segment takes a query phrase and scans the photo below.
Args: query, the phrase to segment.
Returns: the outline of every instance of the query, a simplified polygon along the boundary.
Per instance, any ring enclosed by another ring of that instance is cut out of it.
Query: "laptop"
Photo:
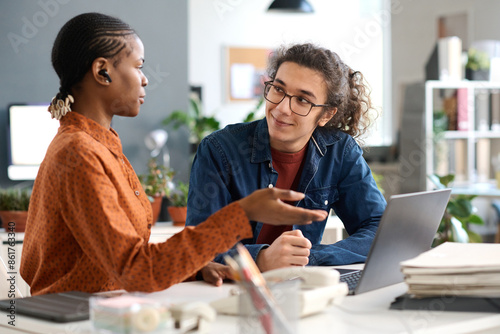
[[[340,273],[340,280],[349,284],[349,294],[359,294],[404,281],[404,277],[400,269],[400,262],[414,257],[430,249],[451,194],[451,189],[440,189],[442,190],[429,191],[397,195],[391,196],[382,217],[364,266],[364,270],[342,269],[337,269]]]
[[[13,307],[16,313],[25,315],[54,322],[63,323],[86,320],[89,320],[89,299],[92,295],[88,293],[75,291],[59,293],[40,295],[21,298],[0,300],[0,306],[3,312],[8,312]]]

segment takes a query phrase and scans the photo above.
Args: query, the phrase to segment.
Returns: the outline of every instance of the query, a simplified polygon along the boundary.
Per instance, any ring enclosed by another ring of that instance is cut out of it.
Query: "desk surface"
[[[436,304],[436,311],[408,311],[390,310],[389,306],[393,299],[407,291],[404,283],[394,285],[355,296],[346,296],[340,304],[329,307],[322,313],[300,319],[298,333],[329,333],[350,333],[382,333],[386,334],[397,333],[476,333],[487,334],[500,332],[500,314],[488,313],[444,312],[439,310],[439,299]],[[234,284],[226,283],[219,287],[215,287],[202,282],[190,282],[176,285],[164,291],[151,294],[150,297],[173,303],[188,301],[202,301],[209,302],[227,296]],[[13,333],[41,333],[45,334],[66,333],[84,334],[92,333],[89,321],[77,322],[65,324],[57,324],[22,316],[16,314],[16,328],[7,325],[6,315],[0,315],[0,332],[6,334]],[[210,325],[209,333],[239,333],[238,324],[238,317],[219,315],[214,323]]]

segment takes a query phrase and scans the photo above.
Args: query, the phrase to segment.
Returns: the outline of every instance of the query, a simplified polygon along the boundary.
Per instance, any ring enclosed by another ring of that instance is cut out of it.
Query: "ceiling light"
[[[304,0],[274,0],[269,7],[268,11],[282,12],[305,13],[313,13],[314,11],[311,5],[308,1]]]

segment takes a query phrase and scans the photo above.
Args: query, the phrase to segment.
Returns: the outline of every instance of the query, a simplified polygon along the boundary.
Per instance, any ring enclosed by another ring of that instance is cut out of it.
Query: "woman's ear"
[[[91,67],[92,75],[92,76],[97,83],[104,85],[108,85],[111,81],[110,77],[109,72],[108,72],[111,67],[110,64],[107,59],[103,57],[99,57],[94,60]]]
[[[322,127],[323,126],[327,124],[334,116],[337,112],[337,107],[329,109],[325,112],[324,112],[318,122],[318,126]]]

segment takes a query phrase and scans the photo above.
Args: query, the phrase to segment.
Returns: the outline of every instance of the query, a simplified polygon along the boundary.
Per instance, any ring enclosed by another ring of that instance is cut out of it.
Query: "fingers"
[[[304,256],[300,256],[296,255],[296,256],[291,257],[289,261],[289,266],[306,266],[308,263],[309,262],[308,255]]]
[[[260,251],[257,258],[257,265],[262,272],[279,268],[291,266],[303,266],[307,265],[309,261],[310,249],[312,246],[311,242],[306,238],[305,238],[300,230],[295,230],[282,233],[268,248]]]
[[[215,262],[211,262],[204,267],[201,272],[204,281],[208,283],[213,285],[218,286],[222,285],[224,279],[233,279],[233,277],[229,267]]]
[[[217,286],[221,286],[223,282],[223,279],[219,277],[216,281],[212,283],[213,285]]]
[[[285,190],[274,188],[268,188],[255,191],[238,202],[247,215],[250,220],[260,221],[274,225],[303,225],[312,223],[314,221],[322,221],[327,218],[328,212],[321,210],[309,210],[284,203],[284,201],[296,201],[304,198],[304,194],[289,190]]]
[[[223,281],[224,280],[220,277],[214,276],[206,276],[208,277],[204,277],[205,282],[206,282],[215,286],[219,286],[222,285]]]
[[[298,230],[294,230],[283,232],[282,235],[290,235],[294,236],[303,237],[302,231],[297,229]]]
[[[276,197],[284,201],[298,201],[304,198],[305,194],[298,192],[290,190],[279,189],[277,188],[272,188],[272,190],[275,194]]]
[[[300,210],[299,220],[299,224],[308,224],[314,221],[321,221],[325,220],[328,216],[328,212],[324,210],[312,210],[301,208],[291,206],[293,210],[297,210],[297,215]],[[275,188],[270,189],[273,191],[276,197],[284,201],[298,201],[304,198],[306,194],[294,191]],[[286,205],[285,203],[282,204]]]
[[[323,210],[310,210],[302,208],[296,208],[300,213],[299,217],[298,219],[302,221],[321,221],[325,220],[328,216],[328,212]]]
[[[283,242],[291,246],[300,250],[306,249],[304,250],[308,251],[305,254],[302,250],[302,252],[297,252],[294,254],[302,256],[308,256],[309,254],[309,250],[312,246],[310,240],[304,237],[301,231],[302,230],[296,230],[284,232],[281,236],[284,239]]]
[[[322,221],[328,218],[328,212],[323,210],[310,210],[302,208],[296,207],[294,207],[294,211],[296,215],[294,225],[306,225],[311,223],[314,221]]]

